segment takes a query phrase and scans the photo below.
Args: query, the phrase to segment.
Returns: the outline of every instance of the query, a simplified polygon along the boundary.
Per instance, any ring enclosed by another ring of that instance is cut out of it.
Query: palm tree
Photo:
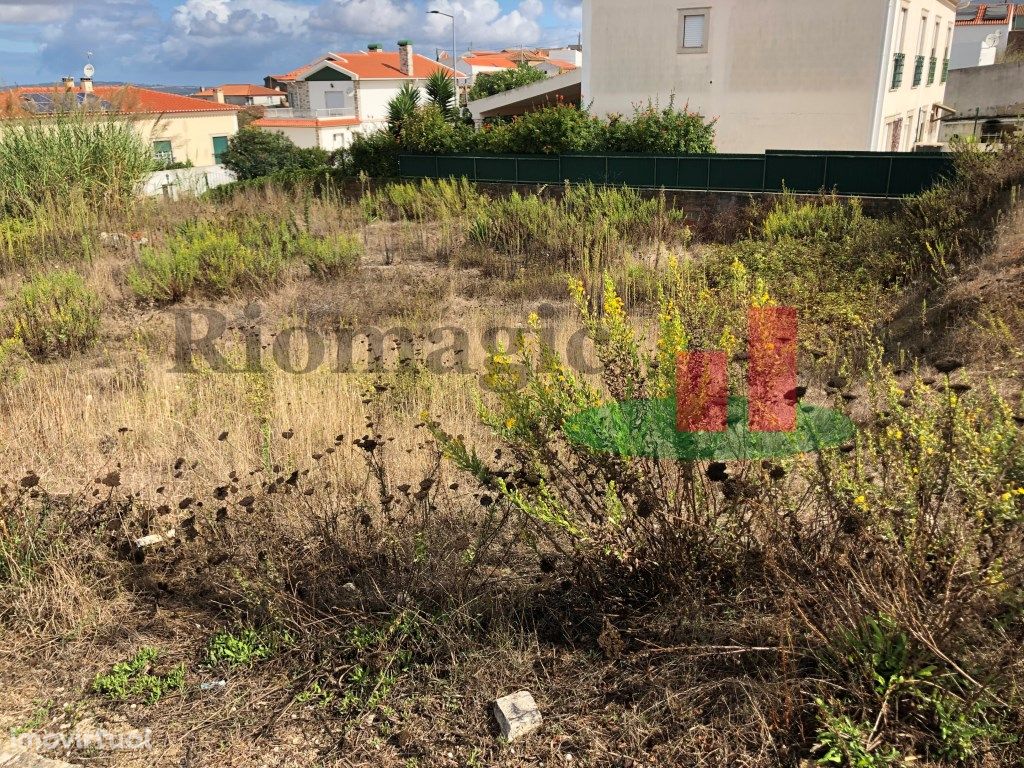
[[[421,94],[418,88],[409,83],[405,83],[394,98],[388,103],[388,116],[389,128],[395,135],[399,134],[405,121],[415,113],[419,107]]]
[[[448,120],[453,120],[456,114],[455,105],[456,89],[454,81],[445,71],[439,69],[429,76],[426,86],[426,91],[431,103],[437,107]]]

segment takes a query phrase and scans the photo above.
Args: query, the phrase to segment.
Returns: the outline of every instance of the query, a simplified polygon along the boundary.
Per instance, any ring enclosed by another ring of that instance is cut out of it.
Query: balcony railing
[[[355,107],[344,107],[346,108],[316,109],[274,108],[267,108],[264,113],[264,119],[322,119],[356,117]]]
[[[930,86],[934,84],[937,70],[938,59],[934,56],[930,58],[928,76],[927,84]]]
[[[923,78],[925,58],[922,54],[916,57],[913,83],[913,87],[917,87],[921,85]]]
[[[944,59],[941,77],[941,82],[945,84],[948,80],[950,61],[949,57]]]
[[[896,53],[894,61],[893,79],[892,80],[891,89],[895,90],[901,87],[903,81],[906,57],[906,53]]]

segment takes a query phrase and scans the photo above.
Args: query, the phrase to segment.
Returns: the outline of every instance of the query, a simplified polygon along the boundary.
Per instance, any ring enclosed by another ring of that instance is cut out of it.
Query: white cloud
[[[9,2],[2,0],[0,4],[0,24],[40,24],[58,21],[66,16],[71,6],[63,3],[43,2]]]
[[[554,7],[554,12],[557,17],[564,20],[578,24],[582,24],[582,3],[577,0],[555,0]]]
[[[396,33],[413,23],[416,15],[416,7],[410,2],[399,3],[392,0],[325,0],[311,13],[311,24],[315,27],[331,33],[337,40],[348,35],[378,36]],[[371,42],[385,42],[376,38]]]
[[[543,12],[543,4],[538,0],[523,0],[516,9],[505,13],[497,0],[438,0],[433,7],[456,16],[460,53],[464,53],[470,42],[476,49],[497,46],[529,45],[539,43],[541,35],[540,17]],[[428,38],[444,46],[446,35],[450,35],[450,21],[443,17],[431,16],[427,23],[426,30]]]

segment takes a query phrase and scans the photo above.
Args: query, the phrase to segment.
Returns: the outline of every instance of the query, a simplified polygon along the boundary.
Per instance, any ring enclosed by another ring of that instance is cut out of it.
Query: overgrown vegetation
[[[160,652],[154,647],[143,647],[129,660],[115,664],[110,673],[98,675],[91,686],[94,692],[116,701],[123,701],[137,698],[151,705],[156,704],[168,693],[182,690],[185,686],[185,664],[179,664],[163,674],[155,674],[154,669]]]
[[[480,73],[476,78],[468,96],[469,100],[476,100],[544,80],[547,75],[542,71],[523,63],[513,69]]]
[[[0,138],[0,214],[7,216],[31,216],[37,208],[49,209],[81,204],[86,206],[114,210],[126,208],[134,203],[138,185],[153,166],[152,153],[132,123],[121,116],[111,116],[81,111],[72,111],[44,116],[21,115],[16,118],[9,115]]]
[[[87,349],[97,341],[100,325],[100,301],[95,292],[87,286],[80,275],[71,271],[55,271],[38,275],[23,285],[9,300],[2,313],[4,332],[8,338],[15,340],[34,357],[42,359],[54,356],[64,356]]]

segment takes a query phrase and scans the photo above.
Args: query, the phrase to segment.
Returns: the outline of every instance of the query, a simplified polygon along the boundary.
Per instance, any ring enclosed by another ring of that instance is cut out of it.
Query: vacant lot
[[[973,180],[910,201],[890,218],[868,219],[854,201],[787,199],[697,222],[656,197],[584,187],[547,195],[488,196],[465,184],[388,185],[352,198],[306,188],[247,188],[212,200],[139,204],[111,214],[86,205],[41,206],[0,221],[0,446],[0,726],[20,736],[150,730],[148,750],[69,745],[51,751],[76,763],[105,765],[626,766],[681,765],[1018,765],[1022,752],[1024,452],[1020,376],[1024,368],[1022,220],[1000,195],[1014,168],[965,161]],[[807,403],[838,408],[855,419],[859,436],[839,449],[756,462],[680,462],[596,454],[565,439],[565,419],[606,400],[672,395],[677,351],[726,349],[734,393],[745,388],[748,308],[776,304],[800,310],[800,383]],[[540,732],[510,745],[499,739],[489,703],[522,688],[533,692],[546,719]]]

